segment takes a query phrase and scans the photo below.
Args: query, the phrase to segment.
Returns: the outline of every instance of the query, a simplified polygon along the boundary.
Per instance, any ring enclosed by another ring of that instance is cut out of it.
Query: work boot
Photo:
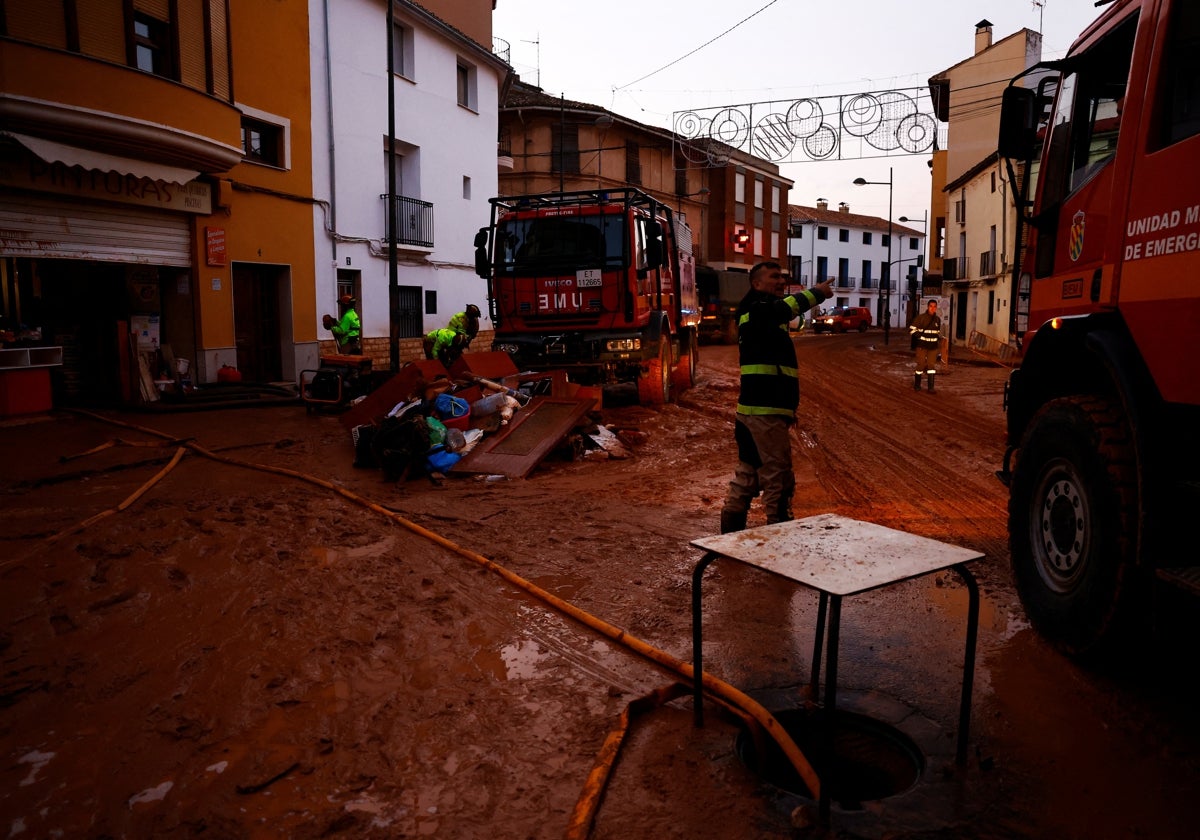
[[[935,374],[930,373],[926,375],[927,377],[927,390],[932,393],[935,389],[934,384]]]
[[[919,374],[914,374],[914,382],[913,389],[919,392],[921,385],[921,374],[917,373]]]
[[[740,531],[746,529],[747,519],[747,512],[727,511],[722,511],[720,517],[720,533],[723,534]]]

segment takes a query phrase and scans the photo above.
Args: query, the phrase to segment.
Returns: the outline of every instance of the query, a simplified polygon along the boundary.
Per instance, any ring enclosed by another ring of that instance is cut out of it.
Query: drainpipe
[[[332,261],[335,273],[335,298],[336,294],[337,241],[336,234],[337,229],[336,216],[336,166],[332,82],[330,35],[330,0],[323,0],[325,28],[324,34],[327,119],[329,166],[329,188],[330,194],[329,215]]]
[[[395,167],[396,149],[395,126],[394,46],[395,32],[394,1],[388,0],[387,29],[387,74],[386,81],[388,89],[388,190],[387,219],[389,254],[388,296],[389,306],[389,354],[390,370],[393,374],[399,371],[399,356],[396,318],[398,306],[397,222],[396,215],[396,176]]]

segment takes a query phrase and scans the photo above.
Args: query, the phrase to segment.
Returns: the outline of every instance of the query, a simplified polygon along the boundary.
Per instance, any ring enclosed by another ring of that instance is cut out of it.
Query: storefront
[[[190,367],[197,348],[194,263],[196,216],[212,213],[212,188],[192,171],[144,163],[10,134],[0,137],[0,310],[8,346],[61,346],[63,363],[53,371],[53,394],[56,405],[136,403],[148,381],[162,379],[170,359],[184,360],[175,367]]]

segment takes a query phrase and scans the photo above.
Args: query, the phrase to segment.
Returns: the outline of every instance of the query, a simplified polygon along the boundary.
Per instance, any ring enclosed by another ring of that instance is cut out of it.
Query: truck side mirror
[[[646,244],[646,262],[648,268],[659,268],[663,263],[663,231],[661,223],[655,221],[651,221],[646,224],[645,230],[647,239]]]
[[[1033,91],[1019,86],[1010,86],[1004,90],[1002,99],[998,143],[998,152],[1002,157],[1024,161],[1029,160],[1037,147],[1037,136],[1039,111],[1037,94]]]

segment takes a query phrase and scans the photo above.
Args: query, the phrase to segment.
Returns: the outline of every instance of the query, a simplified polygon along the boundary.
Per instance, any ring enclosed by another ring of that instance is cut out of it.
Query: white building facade
[[[512,69],[491,51],[491,3],[486,0],[431,0],[421,4],[394,0],[392,38],[388,31],[389,9],[382,0],[337,0],[335,13],[333,0],[310,0],[314,181],[318,312],[337,314],[337,300],[343,293],[355,296],[363,328],[364,354],[386,360],[391,339],[417,338],[440,326],[471,302],[486,314],[484,282],[474,273],[474,234],[490,220],[489,198],[497,193],[498,106]],[[389,170],[394,171],[396,204],[396,279],[393,293],[388,224]],[[394,122],[388,119],[389,82],[394,100]]]
[[[885,306],[891,327],[903,326],[911,317],[911,288],[920,296],[925,233],[894,221],[889,229],[888,219],[852,213],[845,202],[832,211],[825,199],[819,199],[814,207],[789,205],[788,266],[792,284],[808,286],[833,277],[835,297],[824,305],[826,310],[834,306],[866,307],[870,310],[876,326],[885,324]]]

